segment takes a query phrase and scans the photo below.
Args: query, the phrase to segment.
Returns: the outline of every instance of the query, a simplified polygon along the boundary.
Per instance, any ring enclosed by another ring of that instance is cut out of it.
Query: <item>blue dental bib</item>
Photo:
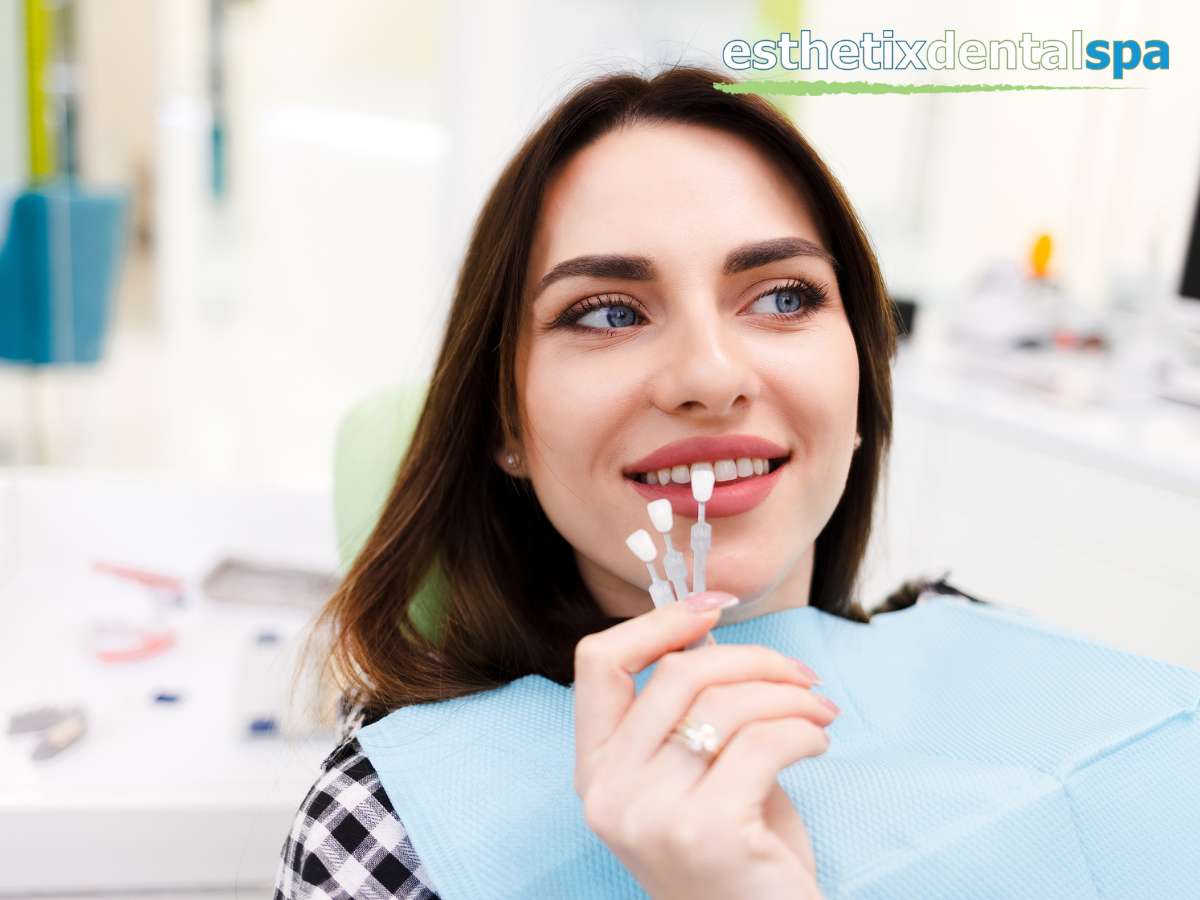
[[[1109,648],[1010,610],[935,595],[905,610],[876,616],[866,625],[808,607],[783,610],[713,630],[718,643],[759,643],[805,661],[822,676],[821,690],[843,710],[829,728],[829,750],[783,769],[778,778],[811,833],[821,890],[827,898],[1040,898],[1200,898],[1200,672]],[[574,691],[539,676],[526,676],[498,689],[454,700],[402,708],[359,731],[359,737],[441,898],[642,898],[647,894],[585,823],[574,785]],[[641,687],[653,666],[637,676]]]

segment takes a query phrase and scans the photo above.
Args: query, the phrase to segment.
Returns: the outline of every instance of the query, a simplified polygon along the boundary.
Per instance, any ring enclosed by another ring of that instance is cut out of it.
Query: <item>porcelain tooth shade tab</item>
[[[710,470],[698,470],[691,473],[691,488],[694,499],[699,503],[706,503],[711,499],[715,482],[715,473]]]
[[[673,526],[673,513],[670,501],[666,497],[647,503],[647,509],[655,529],[660,533],[665,534],[670,532]]]
[[[675,596],[672,585],[667,581],[660,578],[656,570],[654,562],[657,552],[650,534],[645,529],[639,529],[627,537],[626,544],[635,555],[645,564],[651,580],[648,590],[653,606],[657,608],[674,602]]]
[[[657,555],[657,550],[649,533],[644,529],[640,529],[630,534],[626,539],[626,543],[630,550],[644,563],[650,563],[654,561]]]

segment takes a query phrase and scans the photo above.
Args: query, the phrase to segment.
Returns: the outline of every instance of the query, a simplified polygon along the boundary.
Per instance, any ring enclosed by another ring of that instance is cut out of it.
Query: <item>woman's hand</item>
[[[707,633],[719,619],[719,607],[693,612],[693,602],[721,604],[729,595],[711,591],[652,611],[581,639],[576,650],[576,790],[583,800],[586,822],[655,899],[709,897],[820,898],[808,830],[776,780],[778,772],[797,760],[822,754],[829,744],[825,729],[837,715],[810,691],[814,679],[796,660],[762,646],[710,644],[686,652],[679,650]],[[714,725],[721,743],[711,763],[667,738],[684,716]],[[657,669],[638,695],[632,676],[657,660]]]

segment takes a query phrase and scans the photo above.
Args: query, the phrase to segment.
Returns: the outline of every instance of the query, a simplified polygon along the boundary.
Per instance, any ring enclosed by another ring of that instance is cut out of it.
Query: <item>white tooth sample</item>
[[[731,459],[717,460],[714,467],[715,480],[719,482],[733,480],[737,478],[737,467],[735,462]]]
[[[669,468],[662,468],[657,471],[658,477],[658,482],[663,485],[670,484],[672,479],[671,476],[672,470]]]
[[[767,468],[766,461],[761,458],[754,458],[752,461],[754,473],[756,475],[760,475],[765,474]]]
[[[695,500],[699,503],[707,503],[711,498],[713,490],[714,480],[713,472],[709,469],[704,469],[694,473],[691,483],[692,493]]]
[[[655,529],[661,533],[666,533],[671,531],[673,524],[673,510],[669,499],[663,498],[647,503],[647,510]]]
[[[736,463],[737,473],[738,477],[747,477],[754,474],[753,465],[750,458],[737,458]]]
[[[655,545],[649,533],[644,529],[639,529],[627,537],[626,542],[631,551],[642,561],[648,563],[653,561],[656,557],[657,553]]]
[[[675,483],[682,484],[690,482],[690,470],[688,466],[683,464],[674,466],[671,470],[671,480]]]
[[[694,463],[690,466],[690,471],[693,479],[697,471],[706,471],[711,473],[713,470],[713,463],[705,461]]]
[[[656,471],[652,471],[644,474],[646,483],[655,485],[659,483],[658,475]]]

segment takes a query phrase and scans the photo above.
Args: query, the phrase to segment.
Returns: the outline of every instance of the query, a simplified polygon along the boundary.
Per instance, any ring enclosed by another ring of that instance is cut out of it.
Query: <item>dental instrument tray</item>
[[[201,589],[208,598],[222,602],[279,607],[284,606],[314,609],[322,605],[338,587],[339,579],[334,574],[282,564],[276,564],[235,557],[224,557],[202,579]]]

